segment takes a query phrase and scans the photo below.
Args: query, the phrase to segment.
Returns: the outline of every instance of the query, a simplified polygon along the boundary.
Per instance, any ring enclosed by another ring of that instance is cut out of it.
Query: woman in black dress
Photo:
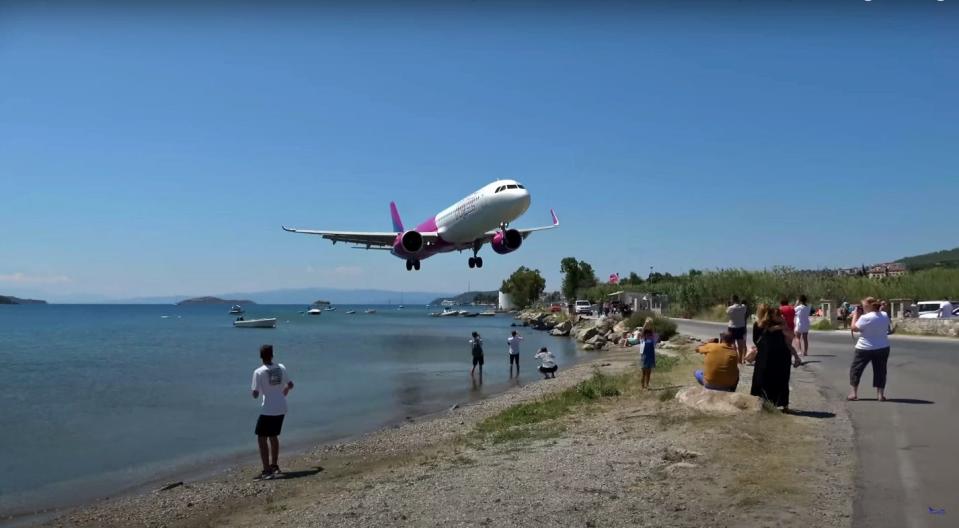
[[[757,350],[754,372],[750,394],[760,397],[776,406],[788,411],[789,399],[789,390],[790,368],[801,364],[801,359],[790,343],[791,339],[786,334],[787,330],[778,308],[764,304],[757,309],[757,321],[754,325],[752,338]]]

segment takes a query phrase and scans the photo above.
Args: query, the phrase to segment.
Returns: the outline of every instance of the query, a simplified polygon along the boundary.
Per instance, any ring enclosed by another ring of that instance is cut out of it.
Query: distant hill
[[[940,251],[914,256],[902,258],[896,261],[906,266],[911,271],[940,267],[949,268],[959,267],[959,247],[953,249]]]
[[[0,296],[0,304],[47,304],[47,302],[43,300],[27,299],[23,299],[11,296]]]
[[[438,305],[445,300],[453,300],[458,305],[468,305],[475,302],[479,304],[496,304],[498,301],[498,290],[491,291],[474,291],[462,293],[458,295],[450,297],[440,297],[432,300],[429,304]]]
[[[201,297],[186,299],[176,303],[178,306],[183,305],[218,305],[222,304],[237,305],[245,305],[256,304],[252,301],[248,300],[240,300],[222,299],[217,297],[205,296],[206,297]]]

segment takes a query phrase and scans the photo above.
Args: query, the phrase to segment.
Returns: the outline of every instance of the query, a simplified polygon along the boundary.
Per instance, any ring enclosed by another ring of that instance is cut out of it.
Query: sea
[[[339,306],[318,316],[306,315],[304,305],[249,305],[244,318],[277,317],[277,329],[234,329],[228,306],[116,305],[0,305],[0,361],[4,374],[0,389],[2,432],[0,442],[0,520],[19,524],[41,512],[72,506],[158,484],[201,469],[214,470],[242,461],[256,467],[258,458],[253,430],[260,406],[249,392],[253,370],[261,364],[258,354],[261,344],[273,344],[277,361],[284,364],[295,384],[281,438],[285,450],[343,439],[492,395],[539,379],[533,354],[543,345],[555,353],[561,369],[585,357],[572,340],[512,326],[515,321],[505,313],[492,317],[428,317],[437,307]],[[506,339],[514,328],[523,336],[520,381],[509,380]],[[483,336],[486,361],[483,384],[471,381],[470,332]]]

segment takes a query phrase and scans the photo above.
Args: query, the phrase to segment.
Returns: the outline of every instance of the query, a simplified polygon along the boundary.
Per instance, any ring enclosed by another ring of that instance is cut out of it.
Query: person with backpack
[[[472,363],[471,378],[474,374],[478,364],[479,368],[480,380],[482,380],[482,374],[484,361],[484,357],[482,345],[482,340],[478,332],[474,331],[473,330],[470,342],[472,354]]]

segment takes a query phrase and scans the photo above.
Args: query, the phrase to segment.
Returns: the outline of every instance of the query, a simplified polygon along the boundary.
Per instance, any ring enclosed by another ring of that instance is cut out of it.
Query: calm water
[[[301,315],[302,306],[251,306],[245,318],[278,317],[278,329],[235,329],[225,306],[78,305],[0,306],[0,360],[6,372],[1,388],[3,434],[0,438],[0,517],[107,495],[172,472],[243,454],[255,465],[257,459],[253,429],[259,406],[248,394],[252,370],[259,365],[258,348],[262,343],[273,343],[278,361],[286,365],[295,384],[283,435],[286,444],[328,440],[367,431],[402,417],[430,413],[507,388],[506,340],[513,320],[507,316],[467,318],[429,318],[425,308],[378,307],[378,314],[345,314],[346,306],[319,316]],[[519,328],[525,339],[522,352],[523,381],[537,380],[532,354],[540,346],[550,346],[561,365],[572,363],[578,354],[571,340]],[[474,388],[468,374],[470,363],[469,332],[475,329],[485,338],[486,385]]]

